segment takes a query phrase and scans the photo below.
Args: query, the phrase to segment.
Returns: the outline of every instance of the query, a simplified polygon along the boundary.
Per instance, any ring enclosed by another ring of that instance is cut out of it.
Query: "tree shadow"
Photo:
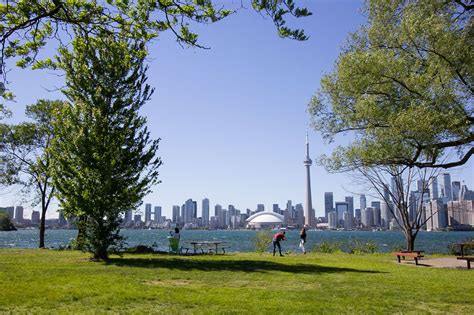
[[[264,273],[278,271],[299,274],[338,273],[346,272],[361,273],[386,273],[379,271],[358,269],[337,267],[324,266],[313,264],[291,264],[261,260],[191,260],[183,258],[144,258],[134,257],[132,258],[111,258],[105,262],[108,265],[113,265],[127,267],[152,268],[155,269],[161,268],[173,270],[190,271],[194,270],[205,271],[257,272]]]

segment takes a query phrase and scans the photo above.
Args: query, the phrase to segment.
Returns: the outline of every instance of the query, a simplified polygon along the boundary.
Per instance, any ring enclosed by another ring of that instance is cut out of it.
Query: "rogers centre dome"
[[[270,228],[282,225],[284,221],[284,217],[282,215],[272,212],[259,212],[251,216],[246,220],[247,226],[249,228],[257,228],[255,229],[264,228]]]

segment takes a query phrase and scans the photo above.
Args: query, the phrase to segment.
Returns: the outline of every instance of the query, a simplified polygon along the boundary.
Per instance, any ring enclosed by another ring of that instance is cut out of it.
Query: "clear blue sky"
[[[244,10],[216,24],[194,28],[200,35],[200,42],[212,49],[183,49],[175,42],[171,33],[165,33],[151,45],[149,83],[156,89],[152,100],[143,107],[143,115],[147,115],[149,128],[153,136],[162,138],[159,153],[164,163],[160,170],[162,183],[153,188],[154,192],[145,198],[143,202],[163,206],[163,215],[170,216],[172,204],[181,205],[188,197],[198,201],[198,216],[201,210],[201,201],[205,196],[211,200],[211,215],[216,202],[226,208],[231,203],[241,210],[256,208],[257,203],[263,203],[268,211],[274,202],[284,208],[288,199],[294,204],[305,201],[305,175],[303,161],[305,154],[305,136],[309,120],[306,108],[311,95],[316,91],[322,74],[331,70],[347,36],[366,21],[361,11],[363,1],[304,1],[314,15],[290,23],[304,29],[311,37],[306,43],[279,38],[271,21],[250,10]],[[25,104],[34,103],[37,98],[62,98],[61,93],[52,90],[62,85],[62,78],[53,73],[13,69],[9,76],[11,87],[17,95],[17,103],[13,105],[16,119],[21,120]],[[313,203],[317,216],[324,214],[324,191],[334,191],[334,201],[339,201],[352,192],[363,192],[363,187],[353,187],[350,176],[329,174],[321,167],[313,164],[311,168]],[[457,171],[450,171],[453,180],[465,180],[470,189],[474,188],[474,163],[471,158],[470,163]],[[318,133],[310,130],[311,154],[313,160],[322,153],[328,153],[334,147],[324,143]],[[13,190],[0,194],[0,205],[18,205],[23,203]],[[31,213],[31,208],[25,203],[25,217]],[[49,212],[49,217],[58,217],[54,210]],[[355,207],[359,198],[355,195]]]

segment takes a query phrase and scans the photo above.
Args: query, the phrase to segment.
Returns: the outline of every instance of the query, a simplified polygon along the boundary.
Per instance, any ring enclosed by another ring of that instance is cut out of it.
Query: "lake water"
[[[405,244],[404,237],[400,231],[307,231],[307,250],[311,251],[315,244],[324,241],[336,241],[346,243],[350,241],[373,242],[377,244],[379,252],[388,252],[397,246]],[[231,252],[248,252],[255,251],[255,231],[247,230],[182,230],[181,235],[181,246],[190,247],[189,242],[197,240],[217,240],[225,242]],[[417,238],[415,247],[424,250],[428,253],[447,253],[449,243],[460,242],[474,237],[474,232],[420,232]],[[122,230],[121,234],[127,238],[127,246],[145,245],[154,246],[161,250],[168,250],[168,244],[167,238],[169,230]],[[19,231],[4,232],[0,231],[0,248],[34,248],[38,246],[38,230],[17,230]],[[46,230],[46,247],[57,248],[68,244],[77,234],[77,230]],[[299,252],[299,230],[286,231],[287,240],[282,243],[282,250]]]

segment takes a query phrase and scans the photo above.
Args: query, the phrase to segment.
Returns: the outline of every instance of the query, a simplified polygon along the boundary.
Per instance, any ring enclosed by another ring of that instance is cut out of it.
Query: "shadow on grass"
[[[379,271],[323,266],[312,264],[289,264],[260,260],[192,260],[175,258],[171,259],[158,258],[111,258],[105,263],[111,265],[131,267],[150,268],[158,268],[173,269],[187,271],[195,270],[206,271],[214,271],[261,272],[263,273],[275,271],[279,271],[298,274],[337,273],[343,272],[366,273],[385,273]]]

